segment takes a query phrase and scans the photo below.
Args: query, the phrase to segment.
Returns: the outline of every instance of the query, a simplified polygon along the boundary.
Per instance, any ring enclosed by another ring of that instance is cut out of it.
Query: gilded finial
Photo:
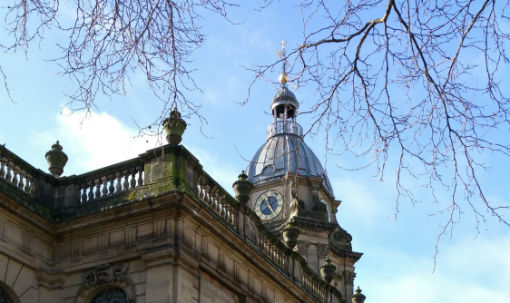
[[[286,54],[285,45],[287,42],[283,40],[281,42],[281,51],[277,50],[278,54],[283,61],[282,69],[282,73],[280,74],[278,79],[282,86],[286,86],[285,85],[288,81],[288,75],[286,72],[286,64],[287,66],[286,58]]]

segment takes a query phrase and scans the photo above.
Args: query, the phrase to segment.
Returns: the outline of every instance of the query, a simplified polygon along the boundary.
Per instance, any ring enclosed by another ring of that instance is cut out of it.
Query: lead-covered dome
[[[333,192],[329,179],[318,158],[303,140],[301,128],[298,124],[290,124],[278,122],[271,124],[268,128],[266,141],[258,150],[253,157],[247,169],[248,178],[254,185],[268,181],[276,180],[288,173],[295,174],[306,177],[310,176],[323,178],[323,184],[332,196]]]

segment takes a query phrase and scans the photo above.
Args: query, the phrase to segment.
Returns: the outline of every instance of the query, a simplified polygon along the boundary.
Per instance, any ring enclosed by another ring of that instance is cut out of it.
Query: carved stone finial
[[[300,233],[299,229],[295,226],[293,222],[292,221],[288,223],[287,223],[285,227],[282,230],[282,235],[285,241],[285,242],[290,249],[292,249],[296,246],[298,237]]]
[[[182,135],[187,127],[187,123],[181,118],[181,114],[177,111],[176,107],[170,114],[170,116],[163,121],[163,126],[166,134],[166,138],[169,144],[174,145],[178,145],[182,139]]]
[[[332,281],[336,268],[336,266],[332,264],[331,260],[330,259],[327,255],[323,264],[320,269],[320,272],[323,279],[328,283],[329,283]]]
[[[366,296],[361,293],[362,290],[361,290],[359,286],[358,286],[356,290],[354,296],[353,294],[352,299],[351,297],[352,303],[364,303]]]
[[[45,154],[45,157],[47,161],[49,166],[49,170],[52,175],[58,178],[63,172],[63,169],[68,159],[67,155],[62,151],[63,147],[60,145],[58,139],[54,145],[52,145],[52,149]]]
[[[248,180],[248,176],[246,175],[244,169],[238,177],[238,180],[235,181],[232,186],[234,190],[236,199],[240,202],[244,204],[246,204],[247,203],[249,199],[249,195],[253,187],[252,183]]]

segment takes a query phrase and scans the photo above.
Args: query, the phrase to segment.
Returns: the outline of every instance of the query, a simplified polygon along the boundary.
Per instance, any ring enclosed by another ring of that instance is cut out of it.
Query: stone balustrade
[[[197,186],[197,192],[200,199],[210,206],[211,211],[212,210],[223,219],[232,226],[236,226],[236,214],[235,207],[226,200],[230,195],[211,179],[206,174],[202,174],[198,179]]]
[[[271,262],[281,272],[320,302],[343,302],[341,293],[323,280],[307,266],[306,261],[297,253],[288,248],[281,240],[267,230],[253,211],[237,201],[204,171],[194,156],[183,147],[167,145],[147,152],[136,158],[80,175],[56,178],[33,167],[4,147],[0,145],[0,192],[7,195],[20,194],[11,198],[35,212],[41,211],[41,207],[30,207],[33,202],[52,210],[38,214],[50,221],[59,222],[73,219],[78,217],[173,192],[182,192],[195,199],[205,209],[213,214],[234,232],[236,236],[250,243],[257,253]]]
[[[36,169],[30,165],[13,153],[3,146],[0,146],[0,179],[15,188],[29,195],[33,195],[35,187],[33,182]]]
[[[0,158],[0,178],[15,187],[19,189],[28,194],[30,194],[32,190],[32,178],[27,172],[20,168],[15,164]]]
[[[109,167],[107,171],[102,169],[94,172],[79,176],[80,205],[81,204],[87,203],[110,197],[130,191],[143,186],[144,182],[144,169],[143,165],[139,163],[138,159],[134,159]]]

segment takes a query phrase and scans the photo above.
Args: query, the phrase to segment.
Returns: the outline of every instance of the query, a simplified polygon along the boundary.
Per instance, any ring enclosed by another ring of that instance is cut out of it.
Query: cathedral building
[[[335,199],[327,174],[315,154],[305,143],[301,126],[296,121],[299,103],[295,95],[286,85],[286,76],[283,72],[281,79],[281,88],[271,102],[273,122],[268,126],[266,140],[255,153],[247,168],[233,184],[234,198],[213,179],[214,172],[206,173],[197,159],[180,143],[186,124],[176,109],[164,123],[168,144],[148,151],[133,159],[79,175],[61,177],[67,157],[58,141],[46,155],[50,174],[35,168],[4,146],[0,146],[0,302],[110,302],[114,303],[213,302],[363,302],[365,298],[359,289],[353,294],[356,261],[363,255],[351,249],[351,235],[340,226],[336,219],[339,201]]]

